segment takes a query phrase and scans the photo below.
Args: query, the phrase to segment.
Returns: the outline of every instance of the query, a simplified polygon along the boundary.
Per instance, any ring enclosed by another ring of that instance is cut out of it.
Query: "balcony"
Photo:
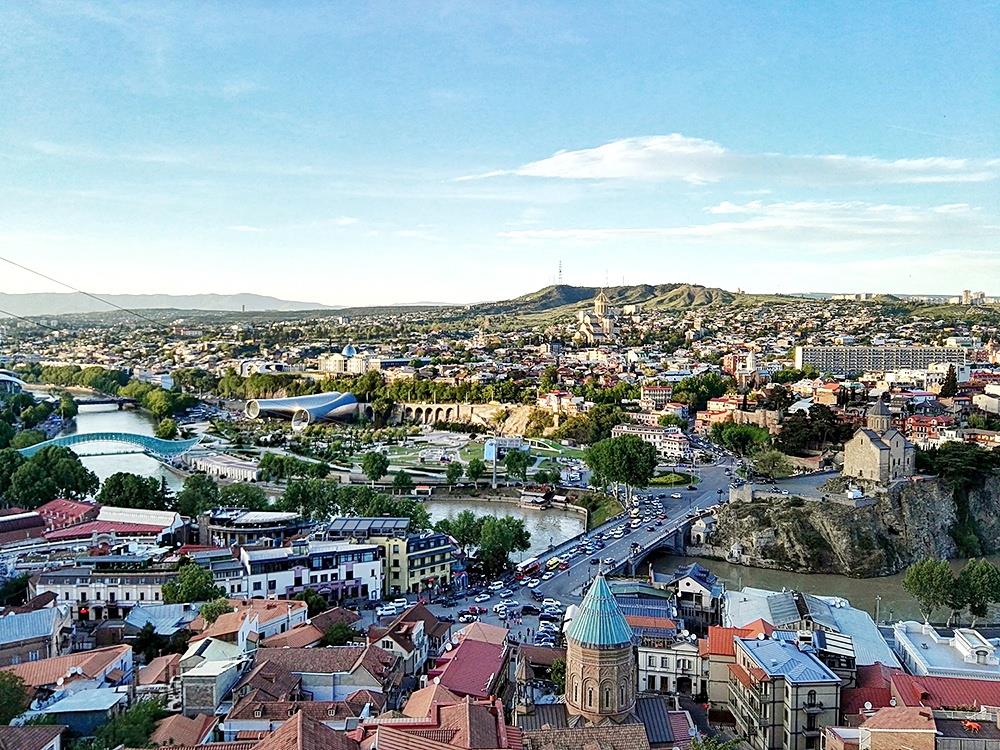
[[[821,735],[822,729],[819,727],[806,727],[801,730],[804,737],[809,738],[817,738]]]
[[[807,715],[813,715],[821,713],[824,711],[824,706],[822,702],[814,702],[810,703],[804,703],[802,707]]]

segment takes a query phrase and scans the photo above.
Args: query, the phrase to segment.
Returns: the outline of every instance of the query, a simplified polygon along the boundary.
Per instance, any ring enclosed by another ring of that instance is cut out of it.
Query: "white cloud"
[[[233,231],[243,233],[260,233],[266,231],[261,227],[249,225],[234,225],[227,228]]]
[[[977,209],[965,204],[949,204],[927,207],[847,201],[751,202],[739,204],[726,201],[705,209],[707,214],[726,218],[702,224],[648,227],[573,228],[526,229],[501,232],[498,236],[504,239],[597,242],[627,239],[658,238],[676,238],[694,241],[721,240],[772,247],[779,246],[817,250],[880,248],[910,244],[924,246],[930,243],[958,238],[971,239],[988,239],[996,236],[997,228],[986,221]]]
[[[508,175],[573,180],[608,180],[681,181],[693,184],[704,184],[743,179],[823,185],[845,185],[871,183],[889,183],[910,184],[991,181],[1000,176],[1000,159],[968,159],[937,156],[894,160],[868,156],[851,156],[838,154],[794,155],[775,153],[744,154],[732,151],[713,141],[673,133],[669,135],[626,138],[592,148],[562,151],[544,159],[528,163],[511,170],[499,170],[458,178],[462,180],[482,179]]]

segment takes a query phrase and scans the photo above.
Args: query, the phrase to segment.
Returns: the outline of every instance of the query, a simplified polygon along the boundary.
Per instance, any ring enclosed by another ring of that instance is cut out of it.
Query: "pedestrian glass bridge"
[[[182,440],[165,440],[153,436],[121,432],[95,432],[91,433],[80,433],[57,437],[19,450],[22,456],[29,457],[46,447],[53,446],[71,447],[91,443],[115,443],[134,447],[145,453],[162,460],[175,458],[189,451],[200,442],[201,437]]]

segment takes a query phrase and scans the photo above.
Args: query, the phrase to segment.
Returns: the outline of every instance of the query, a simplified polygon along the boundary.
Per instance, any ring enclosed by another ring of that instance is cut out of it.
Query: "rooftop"
[[[738,639],[736,641],[757,665],[770,677],[779,677],[791,683],[840,683],[840,678],[812,654],[802,652],[794,645],[786,641],[767,639]]]
[[[566,634],[567,639],[586,647],[601,648],[612,648],[632,645],[634,634],[613,595],[603,574],[598,574],[579,607]]]
[[[106,711],[128,698],[127,693],[118,691],[113,688],[100,688],[89,690],[82,690],[72,694],[58,701],[45,709],[45,714],[53,714],[98,711]]]

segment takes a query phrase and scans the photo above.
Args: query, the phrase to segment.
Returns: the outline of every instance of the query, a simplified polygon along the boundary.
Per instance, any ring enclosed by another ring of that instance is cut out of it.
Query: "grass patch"
[[[624,509],[620,502],[608,495],[597,493],[592,493],[579,496],[574,505],[588,509],[587,526],[588,531],[604,523],[609,519],[621,513]]]
[[[672,473],[674,472],[655,476],[649,483],[650,486],[674,486],[692,484],[696,483],[697,478],[687,473]]]

